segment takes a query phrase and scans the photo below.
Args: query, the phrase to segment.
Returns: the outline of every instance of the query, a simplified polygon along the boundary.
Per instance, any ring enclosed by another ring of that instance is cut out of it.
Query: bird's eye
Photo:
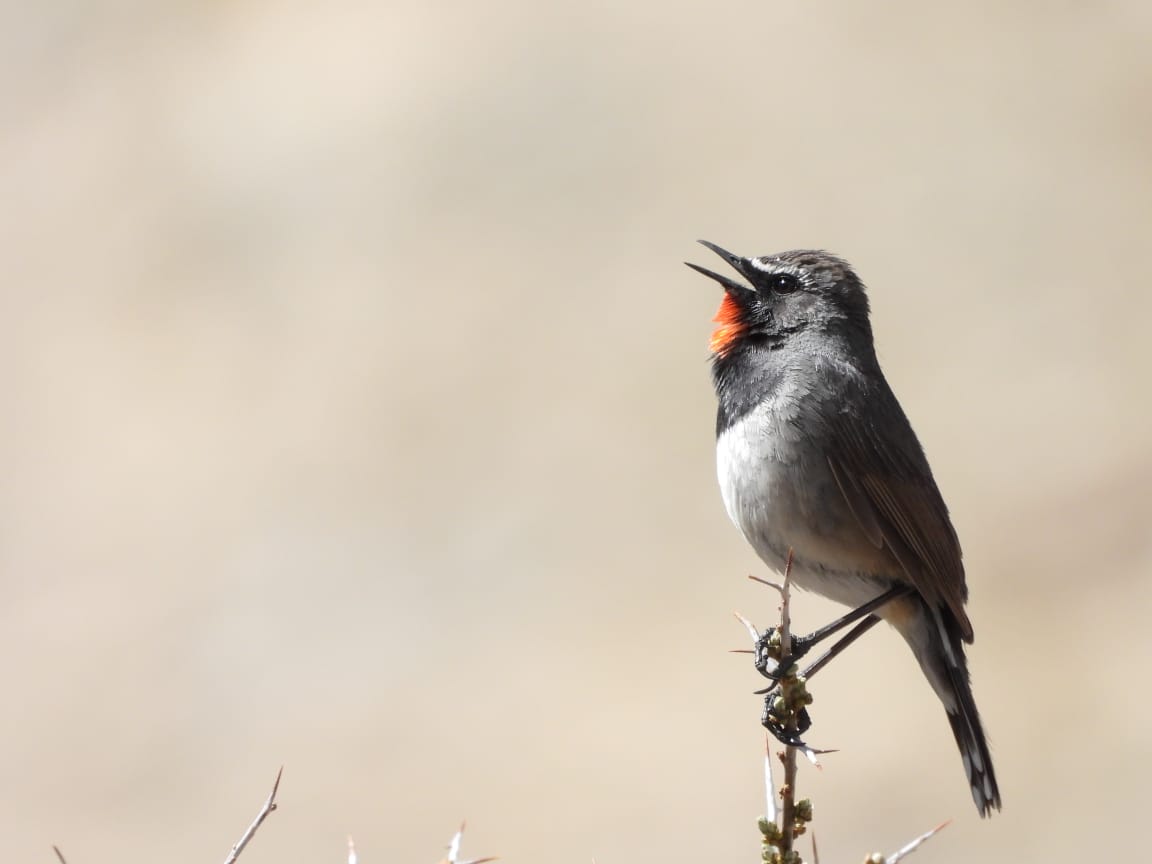
[[[799,288],[801,283],[797,277],[788,273],[779,273],[773,275],[768,278],[768,287],[774,292],[780,294],[788,294],[794,292]]]

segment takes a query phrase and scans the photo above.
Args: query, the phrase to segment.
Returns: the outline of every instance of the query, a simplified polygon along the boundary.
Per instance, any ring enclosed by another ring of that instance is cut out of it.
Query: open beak
[[[683,262],[694,270],[721,284],[726,290],[739,294],[755,293],[753,288],[707,269],[688,262]],[[748,261],[708,241],[700,240],[698,242],[714,252],[722,258],[738,272],[748,278],[752,269]]]

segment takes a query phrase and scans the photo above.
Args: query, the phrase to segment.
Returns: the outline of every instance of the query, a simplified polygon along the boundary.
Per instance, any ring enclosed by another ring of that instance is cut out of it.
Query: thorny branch
[[[763,845],[762,860],[765,864],[802,864],[802,858],[795,849],[795,838],[805,832],[812,817],[812,805],[809,799],[796,800],[797,752],[799,748],[817,768],[816,754],[834,751],[812,749],[799,741],[801,712],[812,700],[806,689],[806,681],[793,663],[790,609],[790,595],[793,554],[790,548],[785,567],[783,583],[779,584],[755,577],[748,577],[777,590],[781,594],[780,622],[778,627],[760,636],[753,625],[740,615],[736,616],[747,629],[757,647],[757,668],[761,670],[762,651],[778,663],[773,677],[778,677],[778,686],[769,689],[764,718],[765,725],[772,723],[771,732],[783,741],[796,741],[799,746],[787,744],[779,755],[784,768],[784,781],[778,792],[782,805],[777,809],[772,769],[771,740],[766,741],[765,776],[767,795],[767,814],[759,822]],[[914,839],[888,857],[876,852],[865,859],[865,864],[896,864],[945,827],[946,822]],[[819,856],[813,835],[813,860],[818,864]]]
[[[780,849],[782,858],[786,861],[793,849],[795,836],[796,820],[795,790],[797,766],[795,746],[786,746],[782,756],[784,768],[784,783],[781,790],[782,804],[781,834]],[[781,642],[780,649],[779,669],[788,677],[791,664],[790,599],[791,573],[794,553],[789,549],[784,575],[779,633]],[[785,730],[795,736],[798,732],[797,714],[790,711]],[[787,693],[782,685],[782,695],[787,701]]]
[[[757,646],[757,666],[768,660],[774,661],[778,687],[770,687],[765,706],[764,723],[780,740],[800,743],[800,714],[811,700],[793,662],[790,611],[792,556],[790,552],[786,563],[783,584],[766,583],[781,593],[780,625],[759,637],[751,625],[745,622]],[[771,773],[770,751],[766,760],[766,782],[768,786],[768,814],[760,823],[764,848],[763,857],[765,864],[794,864],[801,860],[794,848],[796,836],[803,833],[812,816],[810,802],[806,800],[797,801],[795,794],[797,767],[795,746],[787,745],[781,755],[784,771],[784,782],[779,791],[781,806],[777,811]],[[815,751],[805,747],[805,754],[814,761]]]

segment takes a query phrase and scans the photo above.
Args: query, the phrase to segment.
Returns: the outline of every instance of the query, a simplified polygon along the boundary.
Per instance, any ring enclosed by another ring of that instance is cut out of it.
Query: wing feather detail
[[[946,507],[921,448],[909,426],[903,424],[908,440],[897,446],[879,436],[873,426],[838,412],[831,418],[834,445],[828,458],[835,480],[858,524],[872,543],[888,548],[926,601],[951,613],[965,642],[973,641],[972,627],[964,608],[967,592],[960,545]]]

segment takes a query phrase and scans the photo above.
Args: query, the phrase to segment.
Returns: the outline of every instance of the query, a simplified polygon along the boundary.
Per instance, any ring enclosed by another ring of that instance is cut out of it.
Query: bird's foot
[[[781,667],[781,640],[778,628],[769,626],[757,640],[754,648],[755,666],[761,675],[776,683],[790,670]],[[789,668],[807,653],[817,641],[809,636],[791,636],[789,658],[787,665]]]
[[[813,701],[806,687],[807,680],[799,671],[793,656],[786,660],[786,668],[779,670],[779,675],[768,675],[757,663],[757,668],[773,680],[773,685],[760,693],[766,695],[762,715],[762,725],[782,743],[788,746],[807,748],[801,737],[810,727],[812,722],[806,707]]]
[[[773,708],[773,697],[766,699],[764,711],[762,715],[762,724],[778,741],[787,746],[807,749],[808,745],[800,738],[811,726],[811,720],[807,710],[803,707],[795,713],[795,729],[791,728],[792,724],[779,712]]]

